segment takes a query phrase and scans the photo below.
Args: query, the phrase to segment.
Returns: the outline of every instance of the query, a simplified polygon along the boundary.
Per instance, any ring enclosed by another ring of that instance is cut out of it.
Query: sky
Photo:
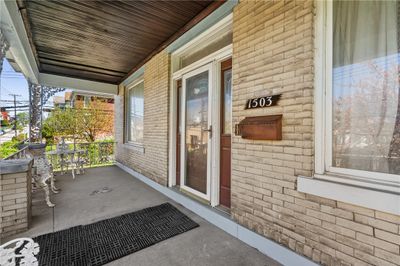
[[[28,105],[29,101],[28,83],[23,74],[14,71],[14,70],[7,60],[6,58],[3,62],[3,67],[2,72],[0,78],[0,107],[9,106],[13,106],[13,96],[10,96],[10,94],[15,94],[20,95],[16,97],[17,101],[17,105]],[[50,98],[46,105],[52,105],[53,98]],[[24,108],[19,111],[28,111],[28,108]],[[62,92],[55,95],[64,95],[65,92]],[[10,115],[13,117],[14,112],[10,112]]]
[[[5,59],[3,63],[3,68],[0,79],[1,91],[0,98],[1,102],[1,106],[5,106],[4,100],[13,100],[13,97],[8,94],[15,94],[22,95],[17,99],[23,101],[28,101],[29,99],[28,88],[28,84],[23,74],[14,71],[9,62]]]

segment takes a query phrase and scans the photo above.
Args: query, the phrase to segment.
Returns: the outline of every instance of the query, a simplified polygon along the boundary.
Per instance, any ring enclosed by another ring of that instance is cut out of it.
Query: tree
[[[77,132],[76,131],[76,112],[73,108],[60,109],[56,108],[51,114],[47,120],[45,121],[48,126],[54,130],[55,136],[66,135],[72,135]]]
[[[62,109],[56,108],[44,122],[42,134],[44,138],[46,138],[47,142],[52,142],[53,137],[69,136],[75,138],[85,139],[91,143],[102,136],[110,136],[113,132],[113,105],[95,98],[89,103],[89,105],[85,107],[83,101],[77,101],[74,108],[69,107]]]
[[[113,134],[113,121],[114,117],[113,112],[113,105],[95,98],[91,101],[90,101],[87,107],[84,107],[83,102],[78,102],[76,105],[77,115],[78,117],[77,122],[78,122],[77,126],[81,135],[88,141],[92,142],[100,137],[105,135],[109,135]]]
[[[42,135],[47,141],[51,143],[55,137],[68,136],[79,136],[80,134],[79,130],[77,126],[77,113],[75,109],[69,108],[61,109],[57,107],[43,123]]]
[[[17,129],[20,130],[21,130],[27,126],[29,122],[29,114],[26,112],[22,112],[24,113],[18,113],[17,116]]]

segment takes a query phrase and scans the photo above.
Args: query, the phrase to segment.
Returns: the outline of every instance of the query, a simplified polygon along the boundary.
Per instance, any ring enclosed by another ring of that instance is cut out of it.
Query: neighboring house
[[[114,99],[110,97],[106,97],[93,94],[87,94],[79,92],[69,91],[70,92],[65,92],[64,96],[53,96],[53,103],[55,107],[64,108],[68,106],[70,107],[74,107],[79,106],[88,107],[90,104],[90,102],[97,101],[107,104],[103,105],[102,106],[102,107],[108,110],[113,110]]]
[[[53,10],[42,7],[48,18],[28,17],[34,6],[27,5],[25,23],[34,25],[33,43],[48,51],[46,58],[38,57],[42,64],[38,74],[26,72],[26,76],[54,86],[70,86],[87,91],[114,94],[116,153],[118,165],[152,184],[159,183],[167,191],[181,190],[180,203],[189,198],[212,207],[221,219],[228,215],[232,221],[222,224],[218,218],[211,221],[228,232],[268,253],[271,241],[281,244],[272,251],[290,257],[292,251],[324,265],[400,265],[400,109],[398,60],[400,32],[400,3],[393,1],[243,1],[212,3],[201,1],[191,7],[190,1],[174,2],[191,14],[176,16],[164,11],[162,17],[148,17],[149,21],[160,19],[165,22],[151,24],[136,24],[128,29],[107,28],[106,17],[98,17],[88,34],[78,29],[58,42],[66,42],[77,51],[51,49],[54,40],[46,33],[59,30],[52,22]],[[64,60],[61,67],[49,63],[51,57]],[[6,0],[4,5],[10,13],[17,9]],[[74,42],[76,31],[87,37]],[[76,95],[75,100],[85,102],[86,96]],[[127,17],[112,17],[128,24]],[[63,2],[64,12],[68,12],[68,2]],[[169,8],[162,2],[157,2],[159,8]],[[13,47],[23,51],[28,45]],[[128,23],[138,18],[132,15]]]
[[[0,115],[1,113],[0,117],[1,121],[5,121],[8,122],[10,121],[10,117],[7,110],[6,109],[2,107],[0,110]]]
[[[61,108],[61,109],[65,108],[66,104],[66,100],[64,96],[53,96],[53,104],[55,108]]]
[[[101,107],[107,110],[113,110],[114,103],[114,99],[110,97],[106,97],[92,94],[87,94],[80,92],[67,92],[65,96],[66,100],[69,102],[71,107],[81,106],[86,107],[90,106],[90,102],[97,101],[104,103]]]

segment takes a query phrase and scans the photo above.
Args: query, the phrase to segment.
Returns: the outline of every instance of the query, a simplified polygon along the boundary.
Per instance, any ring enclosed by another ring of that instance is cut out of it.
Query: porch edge
[[[205,206],[167,187],[161,185],[155,182],[141,174],[118,162],[116,162],[116,166],[123,170],[144,183],[193,212],[201,217],[229,234],[261,252],[262,253],[284,265],[303,266],[310,265],[318,265],[307,258],[298,254],[283,246],[252,231],[242,226],[231,219],[220,214],[215,210],[210,207]]]

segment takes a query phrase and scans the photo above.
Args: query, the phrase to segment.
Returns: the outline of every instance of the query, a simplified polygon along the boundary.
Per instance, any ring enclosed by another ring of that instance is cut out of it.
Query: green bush
[[[7,141],[0,145],[0,159],[6,158],[7,157],[18,151],[17,144],[20,142],[18,141],[13,140],[11,141]]]
[[[9,121],[5,120],[1,120],[1,126],[4,127],[9,127],[10,125]]]
[[[47,141],[45,142],[49,145],[53,145],[54,144],[54,140],[55,134],[54,128],[53,128],[45,121],[43,124],[42,133],[42,137]]]
[[[24,141],[27,137],[27,134],[19,134],[19,135],[12,137],[12,140],[16,142],[20,142]]]

